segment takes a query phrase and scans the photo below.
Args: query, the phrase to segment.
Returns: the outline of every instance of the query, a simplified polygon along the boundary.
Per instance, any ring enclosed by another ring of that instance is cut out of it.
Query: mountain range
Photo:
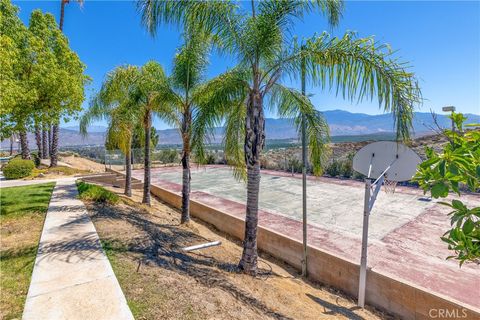
[[[331,136],[374,135],[381,133],[390,133],[394,132],[393,117],[391,114],[370,115],[361,113],[352,113],[341,110],[323,111],[324,117],[329,125]],[[88,129],[89,133],[87,137],[82,137],[79,132],[78,126],[60,128],[60,146],[99,145],[104,145],[106,128],[101,126],[93,126]],[[446,128],[451,126],[451,120],[445,115],[437,115],[436,124],[431,113],[414,112],[413,126],[415,135],[423,135],[433,131],[438,126]],[[282,119],[266,118],[266,131],[267,139],[277,140],[284,139],[296,139],[298,135],[297,131],[290,119]],[[176,129],[157,130],[160,138],[160,144],[178,144],[182,142]],[[221,142],[223,135],[223,128],[219,127],[214,129],[214,134],[210,142],[216,143]],[[464,114],[468,118],[467,123],[480,123],[480,115],[470,114]],[[35,142],[33,134],[29,134],[28,138],[30,146],[35,149]],[[8,148],[10,141],[1,141],[1,149]]]

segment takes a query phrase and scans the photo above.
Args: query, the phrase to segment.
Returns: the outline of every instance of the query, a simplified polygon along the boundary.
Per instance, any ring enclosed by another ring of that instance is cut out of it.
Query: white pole
[[[303,238],[303,243],[302,276],[307,278],[308,272],[308,268],[307,235],[307,180],[306,176],[307,164],[307,147],[306,124],[306,118],[304,114],[302,114],[302,125],[301,129],[302,139],[302,205],[303,203],[302,210]],[[306,95],[305,82],[305,59],[303,56],[301,66],[301,85],[302,95],[305,96]]]
[[[360,270],[359,283],[358,306],[363,308],[365,303],[366,276],[367,268],[367,258],[368,236],[368,230],[370,210],[370,202],[371,184],[371,180],[367,178],[365,181],[365,189],[364,210],[363,225],[362,242],[361,259]]]
[[[212,242],[196,245],[183,248],[181,249],[186,252],[196,250],[207,248],[209,247],[221,245],[221,241],[216,241]]]

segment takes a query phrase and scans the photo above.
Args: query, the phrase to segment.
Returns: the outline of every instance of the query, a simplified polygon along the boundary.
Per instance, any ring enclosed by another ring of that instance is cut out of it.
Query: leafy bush
[[[206,164],[214,164],[216,163],[216,159],[215,154],[214,152],[208,152],[205,159]]]
[[[85,200],[115,204],[119,202],[119,196],[116,194],[100,186],[95,185],[86,183],[82,181],[77,181],[77,187],[79,194],[79,199]]]
[[[303,164],[301,160],[295,157],[291,157],[293,158],[288,159],[288,164],[287,162],[288,170],[289,172],[302,173],[303,168]]]
[[[3,168],[3,173],[6,179],[18,179],[26,177],[30,175],[35,166],[34,162],[31,160],[25,160],[17,158],[14,158],[7,163]]]
[[[343,177],[347,178],[351,178],[352,177],[354,172],[353,168],[353,164],[352,161],[348,160],[345,160],[341,162],[340,171],[340,175]]]
[[[165,164],[176,163],[180,161],[179,153],[177,150],[173,149],[168,149],[164,150],[161,150],[152,154],[152,160],[155,161],[160,161]]]
[[[339,175],[340,173],[340,162],[336,160],[333,160],[327,167],[325,170],[325,173],[330,176],[333,177],[335,177]]]
[[[352,153],[348,155],[346,159],[340,160],[334,160],[329,164],[325,170],[325,173],[332,177],[336,177],[338,176],[346,178],[358,178],[359,176],[353,169],[353,153]]]
[[[461,114],[452,113],[451,117],[458,130],[445,130],[444,134],[448,138],[449,142],[439,154],[431,148],[427,148],[426,153],[427,160],[420,164],[415,179],[426,194],[429,190],[434,198],[446,198],[451,190],[461,196],[461,186],[465,185],[470,192],[478,192],[480,187],[480,129],[463,132],[463,122],[467,119]],[[452,229],[446,231],[441,239],[448,244],[448,248],[455,254],[446,258],[459,260],[460,267],[465,262],[480,263],[480,207],[469,207],[459,200],[452,200],[451,203],[441,202],[452,209],[450,213]],[[473,127],[480,125],[469,125]]]

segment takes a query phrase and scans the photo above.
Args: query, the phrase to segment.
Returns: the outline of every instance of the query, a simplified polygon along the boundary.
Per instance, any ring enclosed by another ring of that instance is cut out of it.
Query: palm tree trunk
[[[41,131],[39,125],[36,123],[34,128],[35,132],[35,138],[38,151],[38,158],[43,159],[42,139]]]
[[[182,207],[181,222],[182,224],[190,222],[190,210],[189,204],[190,204],[189,200],[191,183],[190,162],[190,156],[189,152],[184,152],[182,159],[182,166],[183,170],[182,179]]]
[[[144,203],[150,206],[150,194],[151,172],[150,150],[151,138],[151,111],[147,110],[145,115],[144,124],[145,135],[144,158],[144,186],[142,203]]]
[[[182,175],[182,207],[181,222],[182,224],[190,222],[190,201],[189,201],[191,186],[190,157],[190,134],[191,118],[191,114],[188,109],[183,116],[182,131],[183,146],[182,159],[181,161],[183,170]]]
[[[10,156],[14,155],[13,154],[13,147],[15,139],[15,135],[13,133],[10,137]]]
[[[52,139],[51,144],[50,163],[50,167],[56,167],[58,164],[58,141],[59,135],[58,137],[59,129],[59,125],[55,123],[52,127]]]
[[[257,270],[257,261],[258,257],[257,244],[258,208],[260,181],[260,154],[264,146],[265,135],[264,130],[265,122],[263,110],[263,103],[260,93],[254,91],[250,95],[247,108],[245,146],[244,147],[247,172],[247,201],[246,208],[245,229],[242,258],[239,263],[239,269],[250,274],[255,275]]]
[[[64,13],[66,2],[67,4],[69,0],[61,0],[61,10],[60,17],[59,28],[62,32],[63,31],[64,17]]]
[[[47,159],[49,156],[48,136],[48,133],[44,126],[42,130],[42,152],[43,158],[41,159]]]
[[[47,126],[49,127],[48,134],[48,152],[50,156],[52,153],[52,126],[50,125]]]
[[[130,197],[132,195],[131,184],[131,176],[132,172],[131,159],[131,142],[130,140],[125,156],[126,167],[125,184],[125,189],[124,194]]]
[[[21,153],[22,159],[31,159],[30,152],[28,144],[27,133],[25,128],[21,128],[23,129],[20,129],[19,134],[21,149]]]

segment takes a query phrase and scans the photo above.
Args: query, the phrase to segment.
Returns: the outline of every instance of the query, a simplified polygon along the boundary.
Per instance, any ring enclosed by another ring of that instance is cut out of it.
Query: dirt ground
[[[179,211],[154,199],[152,209],[125,199],[122,204],[116,206],[94,203],[87,203],[87,207],[134,315],[136,319],[321,319],[384,319],[388,316],[373,309],[359,309],[355,304],[354,300],[319,284],[303,281],[294,269],[267,255],[262,255],[259,261],[260,272],[256,278],[236,272],[236,265],[241,255],[241,243],[232,239],[208,226],[194,221],[188,226],[179,226]],[[221,240],[221,246],[188,253],[182,252],[181,247],[217,240]],[[141,201],[141,193],[135,190],[133,200],[137,202]],[[111,189],[121,194],[121,189]]]
[[[88,159],[80,157],[78,157],[71,155],[73,156],[66,156],[60,157],[60,159],[59,160],[66,163],[74,168],[81,170],[87,170],[91,172],[96,173],[105,172],[105,167],[104,165]]]

